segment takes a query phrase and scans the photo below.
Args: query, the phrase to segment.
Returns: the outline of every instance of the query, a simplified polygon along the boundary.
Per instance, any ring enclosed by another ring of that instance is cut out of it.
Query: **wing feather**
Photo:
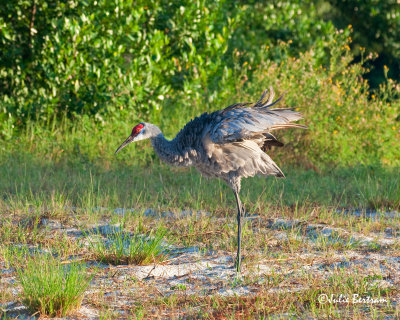
[[[266,133],[273,130],[287,128],[291,127],[296,128],[307,128],[306,126],[290,122],[302,119],[302,115],[298,112],[290,108],[274,109],[269,108],[282,100],[282,95],[277,100],[273,101],[274,93],[271,87],[267,98],[268,89],[264,91],[261,97],[255,104],[243,103],[238,103],[218,112],[218,117],[215,117],[214,125],[211,129],[210,136],[212,142],[219,144],[228,143],[252,138],[257,135]]]

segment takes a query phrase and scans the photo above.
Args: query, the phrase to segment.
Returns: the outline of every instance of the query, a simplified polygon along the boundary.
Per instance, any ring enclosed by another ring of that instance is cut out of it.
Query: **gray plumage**
[[[154,150],[164,162],[177,166],[195,166],[205,177],[214,177],[223,179],[233,190],[237,202],[238,212],[237,218],[238,222],[238,250],[235,264],[237,271],[240,271],[241,253],[241,221],[244,214],[244,208],[240,201],[239,194],[241,186],[241,178],[250,177],[257,175],[283,177],[285,176],[275,163],[265,152],[272,146],[284,146],[271,134],[273,130],[292,127],[303,128],[307,127],[292,122],[302,118],[301,114],[291,109],[270,109],[281,100],[282,96],[273,102],[274,94],[272,88],[267,98],[268,90],[265,90],[259,101],[253,104],[249,103],[237,103],[226,108],[209,114],[205,113],[186,124],[173,140],[166,140],[158,126],[143,122],[133,128],[132,133],[121,146],[117,149],[116,153],[131,142],[150,138]]]

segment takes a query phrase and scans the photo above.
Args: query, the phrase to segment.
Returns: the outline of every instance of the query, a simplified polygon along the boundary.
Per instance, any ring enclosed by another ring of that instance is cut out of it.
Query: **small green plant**
[[[22,268],[17,268],[18,279],[22,287],[21,299],[31,312],[39,313],[43,315],[52,316],[64,316],[79,308],[85,291],[88,287],[92,277],[86,274],[84,268],[80,265],[75,263],[67,264],[62,264],[59,260],[48,254],[41,254],[39,255],[26,257],[25,266]]]
[[[182,283],[176,285],[171,287],[170,290],[179,290],[183,291],[187,290],[187,288],[185,284],[180,284]]]
[[[315,236],[315,247],[319,250],[328,251],[328,253],[331,249],[336,250],[349,250],[357,248],[360,244],[360,241],[356,240],[349,236],[343,235],[336,231],[334,231],[329,235],[325,235],[321,232],[318,232]]]
[[[162,244],[163,239],[167,231],[161,228],[154,230],[145,235],[139,232],[132,234],[128,232],[120,230],[115,230],[106,236],[106,239],[98,239],[94,240],[94,235],[90,234],[88,238],[90,243],[91,248],[95,251],[95,256],[99,258],[102,262],[109,263],[116,265],[121,264],[130,264],[145,265],[157,261],[161,261],[165,260],[168,254],[168,248],[165,248]]]

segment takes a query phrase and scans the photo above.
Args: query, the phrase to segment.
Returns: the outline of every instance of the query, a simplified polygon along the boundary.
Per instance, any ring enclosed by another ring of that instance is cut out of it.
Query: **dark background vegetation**
[[[329,1],[207,1],[179,1],[81,0],[59,1],[15,0],[0,2],[0,134],[3,143],[1,149],[7,153],[23,150],[57,161],[71,155],[92,161],[96,159],[111,159],[112,151],[133,125],[142,120],[155,122],[171,137],[191,118],[205,111],[212,111],[241,100],[256,100],[264,89],[272,85],[279,94],[287,92],[283,105],[298,108],[305,114],[305,123],[311,128],[305,132],[298,130],[287,132],[283,138],[289,145],[282,151],[272,150],[273,155],[283,161],[303,166],[375,164],[398,165],[400,160],[400,104],[399,100],[400,10],[397,0]],[[141,151],[139,159],[151,158],[148,146],[140,145],[133,147]],[[130,155],[124,154],[121,159],[132,162]]]

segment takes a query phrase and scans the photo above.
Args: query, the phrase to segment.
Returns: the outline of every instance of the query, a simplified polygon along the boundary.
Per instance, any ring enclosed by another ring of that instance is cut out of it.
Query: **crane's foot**
[[[243,260],[243,257],[240,258],[240,261],[238,257],[236,257],[235,261],[234,266],[233,266],[236,271],[236,272],[240,273],[241,269],[241,265]]]

